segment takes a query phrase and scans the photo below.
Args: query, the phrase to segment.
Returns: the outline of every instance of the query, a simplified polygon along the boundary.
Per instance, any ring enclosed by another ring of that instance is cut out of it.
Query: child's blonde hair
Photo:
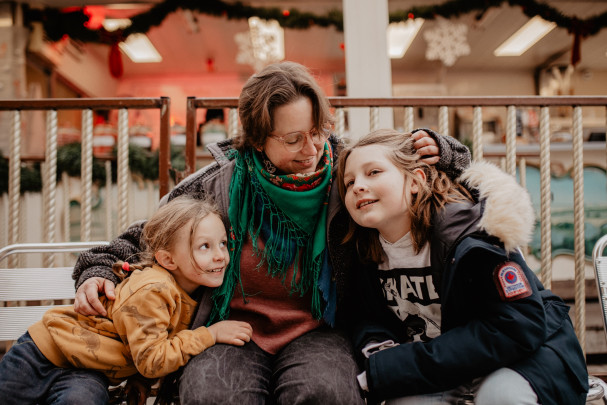
[[[418,185],[419,191],[413,195],[409,210],[411,218],[411,234],[415,251],[418,252],[428,241],[430,236],[432,216],[447,203],[459,201],[468,201],[472,199],[470,193],[460,184],[452,181],[444,172],[437,170],[435,166],[424,163],[414,147],[414,139],[411,133],[403,133],[390,129],[380,129],[361,138],[354,144],[341,151],[339,158],[337,179],[339,193],[343,203],[347,192],[344,183],[344,173],[347,160],[352,151],[363,146],[376,145],[386,146],[386,157],[399,169],[403,172],[404,180],[410,179]],[[354,240],[361,259],[378,263],[383,262],[383,252],[379,239],[379,232],[375,229],[359,227],[349,216],[348,231],[343,242]],[[426,176],[426,181],[422,182],[420,178],[413,173],[417,169],[423,170]]]
[[[192,245],[192,236],[197,226],[204,218],[210,214],[214,214],[222,218],[217,207],[212,200],[206,198],[202,199],[183,195],[173,199],[158,209],[144,226],[142,236],[142,241],[145,248],[139,255],[140,265],[149,266],[156,263],[154,256],[157,251],[162,250],[170,251],[174,245],[177,231],[192,221],[189,230],[189,244]],[[192,249],[190,249],[190,259],[194,261]]]

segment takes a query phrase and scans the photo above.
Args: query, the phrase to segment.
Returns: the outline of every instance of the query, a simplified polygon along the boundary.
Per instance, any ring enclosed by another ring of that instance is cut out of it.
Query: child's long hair
[[[198,199],[186,195],[182,195],[170,201],[158,209],[147,222],[143,229],[141,240],[144,250],[139,253],[139,261],[134,268],[142,268],[151,266],[156,263],[155,257],[156,251],[163,250],[171,251],[175,243],[177,231],[193,220],[189,230],[189,243],[191,247],[193,233],[200,221],[210,214],[221,216],[215,204],[209,199]],[[193,249],[190,249],[190,258],[194,263],[193,253]],[[114,266],[114,271],[121,267],[122,262]]]
[[[430,238],[432,215],[448,203],[460,201],[470,201],[472,198],[469,192],[460,184],[452,181],[444,172],[437,170],[435,166],[424,163],[414,147],[414,139],[411,133],[401,133],[395,130],[387,129],[382,129],[373,132],[363,137],[340,153],[338,165],[337,184],[342,203],[345,199],[346,188],[344,184],[344,174],[346,162],[349,156],[354,149],[370,145],[381,145],[387,148],[386,157],[398,168],[403,172],[403,181],[410,179],[418,185],[419,191],[413,195],[409,209],[411,218],[411,234],[414,248],[417,254]],[[360,227],[349,217],[348,231],[342,243],[354,240],[361,259],[378,263],[383,262],[383,250],[380,243],[378,229]],[[412,171],[419,168],[423,170],[426,176],[426,181],[422,182]]]

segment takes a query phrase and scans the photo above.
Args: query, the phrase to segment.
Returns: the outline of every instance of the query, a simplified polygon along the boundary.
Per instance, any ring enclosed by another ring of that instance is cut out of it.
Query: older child
[[[474,164],[461,176],[471,189],[479,192],[479,201],[437,169],[422,162],[414,149],[412,136],[391,130],[378,130],[361,139],[340,156],[338,179],[339,192],[352,220],[345,242],[355,244],[364,265],[357,269],[360,320],[354,335],[355,345],[366,370],[357,377],[370,402],[384,400],[396,404],[450,403],[458,399],[474,400],[475,404],[584,404],[588,389],[585,360],[568,316],[568,308],[562,300],[544,288],[525,262],[517,247],[528,241],[533,223],[533,214],[528,195],[514,180],[489,163]]]
[[[141,253],[139,268],[117,286],[115,301],[102,298],[108,317],[82,316],[74,311],[73,306],[50,309],[40,321],[31,326],[0,362],[0,396],[3,404],[70,403],[108,403],[107,382],[117,382],[137,373],[149,378],[162,377],[184,365],[188,360],[216,343],[222,343],[241,346],[250,340],[252,329],[248,323],[236,321],[221,321],[207,327],[188,329],[197,305],[194,297],[222,284],[226,267],[229,262],[225,227],[215,207],[208,201],[181,196],[159,209],[146,224],[142,235],[147,249]],[[116,270],[133,270],[133,266],[120,263]]]

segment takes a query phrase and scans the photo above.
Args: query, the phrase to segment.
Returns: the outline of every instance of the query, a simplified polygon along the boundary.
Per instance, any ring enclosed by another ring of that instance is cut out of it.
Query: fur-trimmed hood
[[[479,199],[485,201],[484,210],[478,224],[479,228],[491,235],[498,237],[504,244],[505,249],[509,252],[520,246],[527,245],[531,240],[534,228],[535,218],[534,211],[529,194],[525,188],[521,187],[513,176],[507,174],[492,163],[484,162],[474,162],[468,169],[463,172],[458,181],[466,184],[469,189],[476,189],[479,193]]]

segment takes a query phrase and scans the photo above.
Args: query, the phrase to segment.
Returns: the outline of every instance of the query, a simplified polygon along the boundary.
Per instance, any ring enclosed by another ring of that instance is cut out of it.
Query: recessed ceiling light
[[[11,4],[4,3],[6,4],[0,4],[0,27],[11,27],[13,24],[13,17],[11,9]]]
[[[413,19],[408,19],[406,22],[402,21],[398,23],[390,23],[387,30],[388,55],[393,59],[402,58],[420,29],[424,21],[422,18],[417,18]]]
[[[120,49],[127,54],[127,55],[134,63],[158,63],[162,61],[162,57],[145,34],[137,33],[139,34],[132,34],[124,41],[119,44]]]
[[[547,21],[538,16],[532,18],[494,51],[494,56],[520,56],[547,34],[556,27],[556,23]]]
[[[162,61],[162,57],[145,34],[138,33],[129,35],[126,40],[119,44],[120,49],[135,63],[157,63]],[[104,28],[108,31],[114,31],[118,29],[123,29],[129,26],[132,22],[128,19],[105,19],[103,23]]]

